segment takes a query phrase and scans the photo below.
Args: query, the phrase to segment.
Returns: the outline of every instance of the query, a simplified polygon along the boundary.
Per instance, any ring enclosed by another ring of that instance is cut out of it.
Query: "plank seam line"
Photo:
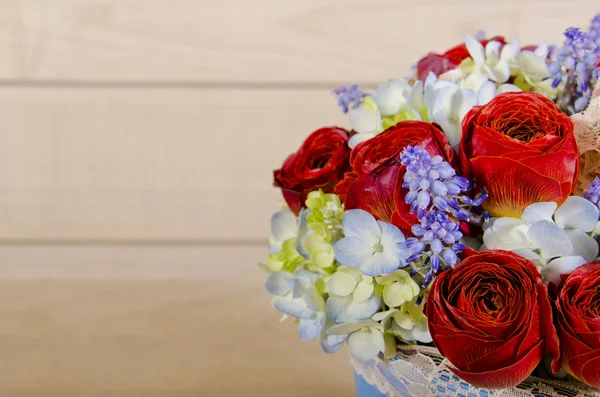
[[[355,83],[364,88],[372,88],[376,86],[376,83],[370,82],[325,82],[315,81],[299,82],[277,81],[241,81],[237,82],[221,81],[159,81],[103,81],[69,80],[4,80],[0,79],[0,87],[27,88],[57,88],[90,89],[96,88],[101,89],[119,89],[123,88],[136,89],[207,89],[244,90],[277,89],[332,90],[341,85],[346,85],[351,83]]]
[[[205,240],[183,239],[164,240],[140,239],[10,239],[2,238],[0,241],[0,247],[13,246],[78,246],[101,247],[111,246],[128,247],[191,247],[238,246],[250,247],[261,246],[267,250],[268,244],[267,239],[243,239],[221,240]]]

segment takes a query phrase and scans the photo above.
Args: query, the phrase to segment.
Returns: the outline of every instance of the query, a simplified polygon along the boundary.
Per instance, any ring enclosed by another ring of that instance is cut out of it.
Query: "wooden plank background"
[[[388,78],[409,75],[411,66],[427,51],[442,51],[483,27],[491,34],[519,35],[522,43],[559,42],[566,26],[584,26],[600,6],[593,0],[432,0],[426,1],[288,0],[0,0],[0,353],[0,396],[340,396],[352,396],[352,378],[345,351],[332,356],[320,352],[317,343],[300,342],[293,322],[278,324],[278,315],[271,310],[257,263],[265,258],[269,216],[278,206],[279,194],[271,186],[271,173],[311,130],[324,125],[348,125],[329,91],[340,83],[358,82],[369,87]]]

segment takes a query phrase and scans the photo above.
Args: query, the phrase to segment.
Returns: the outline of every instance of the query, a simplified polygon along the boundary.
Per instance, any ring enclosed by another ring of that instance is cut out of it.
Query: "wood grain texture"
[[[278,207],[279,192],[272,186],[272,170],[280,166],[287,155],[296,150],[311,131],[325,125],[342,124],[346,122],[329,90],[184,89],[56,88],[4,88],[0,93],[0,240],[42,240],[249,241],[264,240],[268,234],[269,217]]]
[[[263,286],[264,276],[253,263],[259,251],[255,248],[221,247],[221,262],[210,260],[212,248],[168,247],[160,250],[155,247],[63,247],[2,246],[0,252],[7,253],[0,265],[0,352],[0,396],[100,396],[105,397],[128,396],[215,396],[353,396],[352,378],[347,353],[342,351],[335,355],[324,355],[316,341],[304,342],[298,338],[296,325],[292,322],[278,323],[279,315],[269,306],[270,299]],[[7,271],[7,262],[42,271],[24,276]],[[120,272],[119,266],[126,269],[133,265],[141,268],[146,265],[148,271],[137,278],[129,271]],[[212,277],[217,267],[234,267],[239,270],[234,273],[226,270]],[[184,272],[194,261],[198,266],[186,280]],[[55,273],[47,278],[45,266],[53,266]],[[207,271],[202,275],[198,272],[201,267]]]
[[[523,43],[541,40],[558,40],[567,26],[585,26],[598,7],[596,0],[456,0],[451,2],[444,0],[361,1],[357,0],[261,0],[257,1],[163,0],[3,0],[0,18],[0,77],[5,79],[91,81],[185,81],[208,82],[377,82],[410,74],[410,66],[429,51],[442,51],[462,41],[465,34],[473,34],[482,27],[491,34],[520,35]]]

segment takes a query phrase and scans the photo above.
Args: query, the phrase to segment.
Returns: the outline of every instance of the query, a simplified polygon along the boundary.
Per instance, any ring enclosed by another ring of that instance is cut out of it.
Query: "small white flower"
[[[276,213],[272,216],[270,224],[271,235],[269,239],[269,253],[274,254],[280,252],[284,241],[293,238],[295,238],[298,232],[298,222],[295,215],[290,210],[284,210]]]
[[[350,121],[352,129],[357,133],[350,140],[348,144],[350,148],[353,148],[361,142],[372,138],[382,131],[381,118],[379,111],[362,107],[360,107],[353,110],[350,114]]]
[[[342,227],[345,237],[334,244],[335,258],[343,265],[354,268],[359,268],[366,276],[375,276],[391,274],[400,267],[406,266],[405,260],[410,255],[405,243],[405,238],[401,231],[394,225],[376,219],[366,211],[358,209],[346,211],[342,220]]]
[[[411,90],[411,85],[404,79],[392,79],[385,83],[379,85],[372,93],[372,97],[382,115],[386,116],[398,113],[405,104]]]
[[[553,202],[533,203],[525,209],[521,218],[495,218],[485,224],[483,238],[485,247],[489,249],[503,249],[513,251],[533,261],[540,266],[541,270],[547,281],[560,282],[559,274],[568,274],[585,263],[594,261],[598,255],[599,249],[598,244],[589,234],[596,226],[598,219],[598,208],[592,203],[582,197],[570,196],[557,210],[557,204]]]
[[[499,83],[504,83],[510,78],[510,65],[506,60],[501,58],[500,53],[501,43],[493,40],[488,42],[485,49],[482,44],[471,36],[467,35],[465,39],[465,44],[474,63],[473,72],[483,72],[492,80]]]

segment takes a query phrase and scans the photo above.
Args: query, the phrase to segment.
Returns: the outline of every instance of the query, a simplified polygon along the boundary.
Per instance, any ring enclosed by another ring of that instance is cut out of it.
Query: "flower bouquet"
[[[281,189],[286,205],[271,218],[270,255],[262,267],[269,272],[265,287],[272,294],[275,309],[298,322],[301,339],[318,339],[324,351],[332,354],[346,341],[356,375],[358,396],[600,396],[600,276],[599,246],[600,156],[600,83],[594,91],[600,72],[600,13],[586,32],[576,28],[567,28],[563,45],[555,47],[544,44],[522,47],[516,38],[509,43],[501,36],[485,39],[481,33],[440,55],[431,53],[418,62],[414,77],[388,80],[367,94],[354,85],[334,90],[343,111],[349,114],[350,130],[332,126],[315,130],[274,174],[275,185]]]

